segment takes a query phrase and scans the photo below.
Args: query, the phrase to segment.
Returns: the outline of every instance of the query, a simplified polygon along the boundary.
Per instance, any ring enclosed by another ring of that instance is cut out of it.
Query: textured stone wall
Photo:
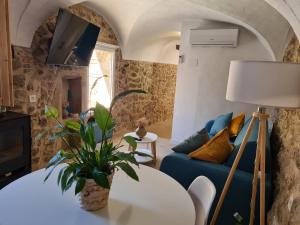
[[[44,64],[48,53],[49,44],[54,32],[56,17],[53,16],[40,26],[34,36],[31,48],[14,47],[15,57],[13,61],[15,106],[12,110],[30,114],[32,119],[32,137],[34,138],[39,132],[48,127],[49,121],[42,115],[45,104],[54,106],[61,110],[62,100],[62,78],[67,77],[82,77],[83,85],[87,85],[88,68],[68,67],[61,67],[57,70]],[[119,104],[113,114],[116,115],[119,128],[131,129],[134,121],[146,115],[150,123],[157,122],[172,117],[175,86],[176,74],[176,65],[170,65],[123,60],[121,52],[119,48],[116,55],[115,94],[121,91],[136,88],[140,88],[145,90],[149,93],[144,96],[132,96],[125,98],[121,104]],[[102,17],[98,15],[91,10],[81,5],[76,5],[69,8],[71,12],[101,27],[101,31],[98,41],[110,44],[118,45],[118,41],[111,28]],[[34,170],[44,167],[47,162],[60,146],[60,143],[55,144],[47,140],[33,141],[32,152],[32,165]],[[30,103],[28,97],[33,94],[37,96],[37,103]]]
[[[273,205],[268,217],[270,225],[300,225],[300,110],[293,110],[279,109],[276,114],[276,119],[274,125],[272,137],[272,146],[275,156],[275,163],[274,167],[275,175],[275,197]],[[300,63],[300,45],[295,35],[287,47],[284,59],[285,62],[289,62]]]
[[[120,60],[117,66],[117,72],[115,75],[115,93],[119,93],[129,88],[132,89],[140,89],[145,90],[147,94],[134,95],[126,97],[125,101],[119,102],[113,110],[113,114],[117,120],[119,127],[127,129],[132,129],[136,127],[136,122],[139,118],[144,117],[148,120],[149,124],[151,124],[172,118],[174,102],[176,78],[177,66],[175,65],[169,65],[156,63],[152,63],[128,60]]]

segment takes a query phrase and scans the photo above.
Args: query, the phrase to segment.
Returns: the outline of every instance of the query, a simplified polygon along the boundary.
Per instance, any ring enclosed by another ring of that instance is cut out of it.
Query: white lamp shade
[[[227,88],[226,99],[230,101],[248,103],[263,106],[281,107],[290,108],[300,108],[300,64],[276,62],[254,61],[231,61]]]

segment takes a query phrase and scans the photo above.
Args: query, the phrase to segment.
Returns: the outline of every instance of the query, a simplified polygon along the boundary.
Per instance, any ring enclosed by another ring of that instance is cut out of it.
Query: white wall
[[[256,110],[256,106],[247,104],[235,103],[229,102],[225,100],[228,75],[230,61],[235,59],[248,60],[272,60],[272,57],[264,47],[254,35],[244,28],[240,28],[239,44],[237,48],[211,47],[192,47],[189,42],[189,30],[192,28],[218,28],[231,27],[235,26],[216,22],[205,22],[184,22],[182,25],[182,30],[180,54],[184,56],[184,62],[178,66],[173,122],[172,141],[175,143],[180,141],[189,136],[196,131],[202,128],[208,120],[216,117],[217,115],[228,112],[233,112],[236,114],[242,111],[249,115]]]

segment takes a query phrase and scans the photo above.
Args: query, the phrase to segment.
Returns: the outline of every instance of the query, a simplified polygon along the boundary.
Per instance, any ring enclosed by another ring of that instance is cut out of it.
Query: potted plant
[[[109,109],[107,109],[98,102],[95,107],[85,112],[81,113],[79,120],[71,119],[66,120],[63,122],[59,121],[57,108],[45,106],[45,115],[50,118],[56,121],[56,125],[40,134],[36,137],[39,139],[47,133],[51,133],[50,139],[54,140],[61,139],[67,149],[60,149],[57,153],[48,163],[46,169],[51,169],[45,178],[45,182],[57,166],[64,163],[58,174],[58,182],[63,192],[67,191],[74,183],[75,187],[75,195],[80,193],[81,204],[84,209],[93,211],[105,207],[107,203],[110,188],[115,171],[121,169],[129,176],[138,182],[139,179],[132,165],[133,164],[139,166],[134,156],[135,154],[146,155],[136,151],[128,152],[121,152],[117,150],[121,147],[121,141],[115,145],[112,140],[113,133],[115,124],[112,117],[112,109],[117,101],[128,94],[135,93],[146,93],[141,90],[130,90],[121,93],[114,98]],[[135,151],[137,144],[133,137],[128,136],[123,138]],[[96,125],[101,132],[101,141],[96,144],[95,131]],[[79,144],[74,141],[81,140]]]

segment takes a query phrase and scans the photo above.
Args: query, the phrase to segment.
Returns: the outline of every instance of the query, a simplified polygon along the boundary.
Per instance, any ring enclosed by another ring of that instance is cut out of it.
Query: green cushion
[[[209,137],[208,132],[205,127],[203,129],[197,132],[179,144],[172,148],[173,151],[180,153],[188,154],[199,148],[207,142],[209,141]]]
[[[209,133],[213,136],[219,132],[220,131],[229,126],[230,123],[232,119],[233,113],[232,111],[231,113],[229,113],[222,115],[218,116],[215,120],[213,124]]]

